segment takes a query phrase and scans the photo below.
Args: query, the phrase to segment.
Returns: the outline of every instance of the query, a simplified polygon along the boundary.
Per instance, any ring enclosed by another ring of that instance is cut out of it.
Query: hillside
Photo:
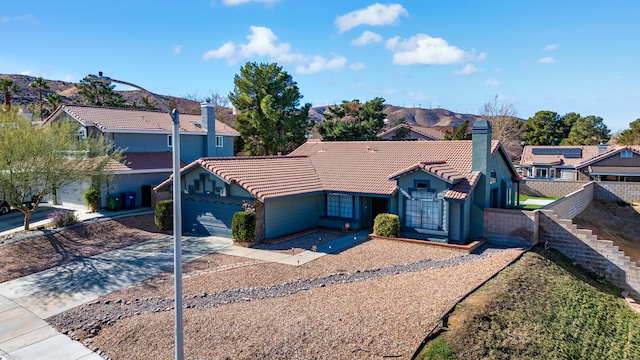
[[[391,105],[385,105],[384,111],[391,125],[403,117],[411,124],[432,127],[459,126],[467,119],[472,125],[479,116],[471,114],[461,114],[442,109],[407,108]],[[38,102],[38,92],[28,85],[36,79],[32,76],[12,74],[0,74],[0,78],[11,78],[21,89],[20,93],[12,95],[12,103],[24,106],[28,104]],[[62,97],[64,101],[69,103],[77,102],[81,99],[77,94],[75,83],[57,80],[46,80],[51,89],[43,92],[45,97],[50,93],[56,93]],[[199,102],[179,97],[160,95],[168,104],[175,102],[179,111],[183,113],[197,114],[201,112]],[[142,106],[141,98],[146,95],[140,90],[131,91],[116,91],[124,96],[128,104]],[[314,122],[321,122],[324,118],[323,114],[329,106],[318,106],[311,109],[309,115]],[[223,113],[221,117],[225,123],[233,124],[232,108],[221,108]],[[4,102],[4,94],[0,94],[0,101]]]
[[[28,104],[35,103],[39,101],[38,91],[30,87],[29,84],[34,81],[36,77],[24,75],[8,74],[0,74],[0,78],[11,78],[20,87],[20,93],[11,95],[12,103],[24,106]],[[55,93],[62,97],[65,103],[75,103],[79,102],[81,98],[77,93],[75,83],[57,80],[53,80],[45,79],[51,89],[43,91],[43,97],[50,93]],[[160,97],[164,99],[168,105],[174,102],[181,113],[200,113],[200,106],[199,102],[174,96],[161,95]],[[134,90],[130,91],[115,91],[123,95],[128,105],[136,104],[141,107],[141,98],[147,95],[139,90]],[[4,94],[0,93],[0,101],[4,103]],[[227,111],[231,114],[231,108]]]
[[[430,127],[446,127],[450,126],[459,127],[466,119],[472,124],[480,117],[478,115],[468,114],[460,114],[444,109],[439,109],[408,108],[392,105],[385,105],[383,112],[386,114],[390,124],[394,123],[401,118],[404,117],[409,124]],[[310,117],[316,122],[321,122],[324,118],[324,113],[330,106],[320,106],[318,107],[313,107],[310,112]]]

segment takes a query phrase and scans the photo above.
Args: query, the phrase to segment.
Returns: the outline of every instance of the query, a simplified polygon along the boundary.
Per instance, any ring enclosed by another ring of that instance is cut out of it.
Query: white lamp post
[[[152,96],[169,115],[172,119],[173,127],[172,137],[173,159],[173,222],[174,244],[174,282],[175,314],[175,360],[183,360],[184,356],[183,345],[183,331],[182,312],[183,308],[182,293],[182,275],[181,224],[181,199],[180,156],[179,113],[177,109],[170,110],[168,106],[155,94],[137,85],[127,82],[113,79],[103,76],[101,71],[98,76],[88,76],[88,79],[107,83],[118,83],[142,90]]]

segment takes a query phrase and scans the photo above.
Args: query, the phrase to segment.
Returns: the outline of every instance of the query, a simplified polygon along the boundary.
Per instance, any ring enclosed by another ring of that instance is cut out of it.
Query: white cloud
[[[328,70],[333,70],[333,71],[341,69],[346,65],[347,59],[343,57],[334,57],[333,59],[327,60],[320,56],[313,56],[312,60],[306,64],[302,65],[298,65],[296,68],[297,73],[304,74],[310,74]]]
[[[448,44],[448,42],[441,38],[434,38],[424,34],[418,34],[408,39],[402,39],[398,36],[387,40],[386,45],[387,49],[393,52],[393,63],[399,65],[410,65],[414,64],[433,65],[451,64],[474,60],[482,60],[486,58],[485,52],[475,56],[475,51],[467,52]]]
[[[543,49],[543,51],[550,51],[555,50],[559,48],[559,45],[557,44],[549,44],[551,45],[546,45]]]
[[[549,64],[556,63],[556,60],[552,57],[545,57],[537,60],[538,63],[543,64]]]
[[[460,70],[454,71],[453,72],[454,75],[470,75],[474,73],[481,71],[473,65],[471,64],[467,64],[464,68]]]
[[[74,76],[69,74],[64,77],[64,81],[69,82],[73,82],[75,81],[75,77]]]
[[[367,31],[362,32],[364,33],[359,37],[351,41],[351,44],[355,46],[362,46],[375,42],[380,42],[383,40],[382,36],[376,33],[367,30]]]
[[[228,6],[236,6],[241,5],[252,2],[257,3],[273,4],[278,2],[281,0],[222,0],[222,4]],[[216,4],[215,3],[215,1],[216,0],[212,1],[212,5]]]
[[[401,4],[391,4],[385,5],[378,3],[376,3],[366,8],[354,11],[341,16],[336,17],[335,24],[338,28],[340,32],[344,32],[361,25],[368,25],[377,26],[393,24],[400,16],[409,16],[407,11]]]
[[[28,70],[20,72],[20,75],[24,75],[28,76],[32,74],[33,72],[31,70]]]
[[[357,72],[365,70],[366,68],[365,64],[364,64],[360,62],[356,62],[349,65],[349,69],[353,71],[357,71]]]
[[[174,47],[174,52],[176,55],[180,55],[182,53],[183,47],[182,45],[178,45]]]
[[[268,27],[250,26],[250,33],[247,37],[248,43],[236,45],[233,41],[229,41],[217,49],[207,51],[203,56],[203,60],[218,59],[226,59],[229,65],[235,64],[238,60],[243,59],[257,57],[267,57],[276,62],[284,64],[294,65],[299,73],[304,74],[308,74],[326,70],[338,70],[344,68],[347,62],[346,58],[335,55],[331,60],[318,55],[307,55],[293,51],[289,43],[280,42],[275,34]]]
[[[501,86],[501,85],[500,81],[491,79],[489,79],[485,81],[485,86],[493,88],[497,88]]]
[[[19,22],[28,22],[34,24],[39,24],[38,20],[31,14],[26,14],[28,15],[21,15],[12,17],[6,16],[4,16],[0,17],[0,23]]]

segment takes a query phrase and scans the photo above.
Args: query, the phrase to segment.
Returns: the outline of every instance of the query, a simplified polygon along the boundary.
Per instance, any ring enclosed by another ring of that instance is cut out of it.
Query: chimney
[[[598,146],[598,155],[605,153],[608,149],[608,145],[602,141],[601,141]]]
[[[216,139],[215,116],[215,106],[213,103],[205,102],[201,104],[202,128],[207,131],[205,148],[206,152],[203,156],[210,157],[216,157]]]
[[[490,207],[490,200],[491,196],[490,191],[490,179],[492,167],[491,150],[492,130],[489,121],[485,120],[479,120],[474,123],[472,131],[472,172],[480,171],[482,173],[477,183],[473,197],[474,208],[471,215],[472,221],[471,225],[473,238],[479,238],[484,236],[484,214],[482,209]]]

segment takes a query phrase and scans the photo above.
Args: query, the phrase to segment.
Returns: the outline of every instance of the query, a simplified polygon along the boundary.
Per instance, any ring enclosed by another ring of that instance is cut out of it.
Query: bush
[[[70,210],[56,210],[48,215],[48,218],[52,220],[53,227],[60,228],[73,225],[78,223],[78,218],[74,211]]]
[[[157,203],[154,216],[154,221],[158,229],[165,231],[172,230],[173,228],[173,200],[162,200]]]
[[[382,213],[377,215],[374,221],[374,234],[379,236],[394,237],[398,237],[400,234],[400,223],[398,215]]]
[[[86,190],[85,190],[83,194],[83,198],[84,198],[86,204],[91,210],[93,212],[97,211],[99,209],[100,197],[100,192],[98,189],[94,188],[90,188]]]
[[[254,241],[255,237],[256,217],[254,212],[249,212],[244,211],[235,213],[232,222],[232,236],[234,240],[241,241]]]

